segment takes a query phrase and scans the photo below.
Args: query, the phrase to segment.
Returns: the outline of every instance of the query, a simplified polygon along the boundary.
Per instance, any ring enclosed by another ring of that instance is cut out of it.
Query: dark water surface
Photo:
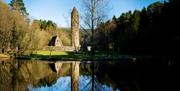
[[[130,60],[108,61],[90,61],[86,62],[74,61],[46,61],[38,60],[40,61],[28,60],[4,60],[0,59],[0,91],[70,91],[74,88],[76,88],[80,91],[92,91],[92,88],[94,88],[94,91],[156,91],[161,91],[167,89],[171,90],[173,79],[173,70],[172,65],[170,61],[165,59],[137,60]]]

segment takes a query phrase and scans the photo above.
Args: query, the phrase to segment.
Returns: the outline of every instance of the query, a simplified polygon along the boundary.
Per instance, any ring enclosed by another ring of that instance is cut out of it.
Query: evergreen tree
[[[23,2],[23,0],[13,0],[8,4],[11,6],[13,10],[17,10],[18,11],[24,15],[29,15],[26,10],[25,6]]]

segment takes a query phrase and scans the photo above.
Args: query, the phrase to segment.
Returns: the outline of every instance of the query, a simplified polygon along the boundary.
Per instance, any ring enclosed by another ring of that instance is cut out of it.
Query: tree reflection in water
[[[97,81],[96,76],[94,77],[94,81],[92,81],[92,71],[91,64],[81,63],[76,61],[70,62],[67,61],[65,62],[40,61],[20,60],[1,60],[0,63],[0,91],[4,91],[4,89],[5,89],[9,91],[28,91],[26,90],[33,91],[44,91],[48,90],[57,91],[70,91],[71,89],[74,91],[88,91],[92,89],[92,82],[94,82],[94,86],[96,90],[100,90],[109,91],[113,90],[112,88],[104,84],[105,85],[103,85]],[[85,69],[89,69],[87,71],[83,70]],[[73,82],[74,80],[75,84],[74,86]]]
[[[77,91],[91,91],[93,87],[94,91],[120,91],[118,90],[125,91],[152,91],[155,89],[162,91],[162,89],[165,89],[164,86],[170,86],[171,79],[167,77],[174,77],[169,73],[173,73],[173,64],[169,66],[169,59],[158,59],[143,59],[135,61],[131,60],[110,61],[94,62],[93,61],[89,62],[67,61],[55,61],[57,62],[49,61],[41,61],[19,60],[0,60],[0,91],[29,91],[27,90],[34,91],[44,91],[48,90],[57,91],[72,91],[70,90]]]

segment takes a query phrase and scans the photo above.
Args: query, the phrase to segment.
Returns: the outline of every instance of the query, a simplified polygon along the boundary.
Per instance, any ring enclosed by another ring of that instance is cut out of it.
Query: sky
[[[75,5],[80,14],[80,16],[83,11],[82,2],[82,0],[23,0],[24,3],[27,11],[29,13],[29,17],[31,20],[36,19],[51,20],[56,23],[60,27],[69,27],[70,25],[70,17],[71,11]],[[150,4],[157,1],[164,1],[162,0],[109,0],[108,7],[109,5],[108,15],[107,13],[108,18],[106,19],[111,19],[114,15],[117,17],[119,17],[123,12],[127,12],[130,10],[136,10],[134,9],[140,10],[144,7],[146,7]],[[8,3],[12,0],[4,0],[5,3]]]

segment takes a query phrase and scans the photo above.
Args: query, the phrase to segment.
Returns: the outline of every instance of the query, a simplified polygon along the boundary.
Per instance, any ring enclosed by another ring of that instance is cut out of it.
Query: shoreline
[[[10,55],[2,54],[0,54],[0,58],[11,58]]]

